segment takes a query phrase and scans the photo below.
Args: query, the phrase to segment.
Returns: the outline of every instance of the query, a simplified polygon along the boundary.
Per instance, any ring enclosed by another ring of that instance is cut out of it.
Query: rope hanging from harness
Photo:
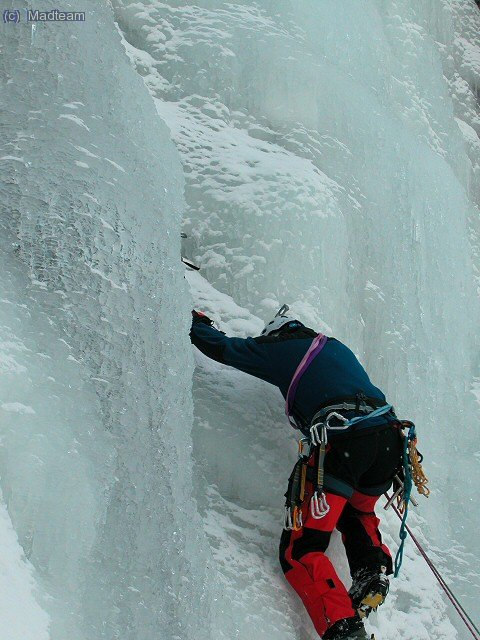
[[[417,441],[415,424],[409,421],[402,421],[399,426],[404,429],[408,428],[408,433],[404,437],[402,461],[403,475],[403,484],[397,475],[396,480],[399,485],[399,487],[393,497],[387,503],[386,507],[387,509],[396,497],[398,512],[402,515],[399,535],[400,539],[400,544],[395,558],[394,567],[394,577],[398,577],[403,560],[404,546],[407,535],[408,528],[406,523],[408,515],[409,504],[410,500],[416,506],[415,502],[411,496],[412,489],[414,484],[420,494],[428,497],[430,491],[427,486],[428,480],[423,470],[421,463],[423,458],[419,453],[416,447]]]
[[[399,572],[402,564],[405,540],[407,536],[406,525],[408,514],[408,509],[412,485],[412,479],[408,455],[408,443],[411,436],[413,437],[415,433],[415,428],[413,424],[409,431],[408,435],[404,438],[403,457],[403,462],[404,476],[402,504],[403,508],[403,515],[400,528],[399,536],[401,541],[395,558],[394,567],[394,577],[398,577]]]

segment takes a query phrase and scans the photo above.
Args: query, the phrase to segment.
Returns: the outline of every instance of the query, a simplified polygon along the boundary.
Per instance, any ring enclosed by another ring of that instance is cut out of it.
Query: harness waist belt
[[[360,399],[353,398],[334,400],[326,406],[321,407],[314,415],[311,422],[313,424],[318,421],[320,421],[331,412],[344,411],[355,411],[368,414],[381,407],[387,406],[389,403],[373,398],[366,398]],[[391,410],[394,413],[393,407]]]

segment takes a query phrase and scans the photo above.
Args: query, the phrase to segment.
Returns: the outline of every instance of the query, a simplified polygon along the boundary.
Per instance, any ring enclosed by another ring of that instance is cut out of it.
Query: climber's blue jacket
[[[303,327],[290,333],[283,332],[277,336],[268,336],[241,338],[232,338],[205,323],[195,321],[190,332],[191,340],[206,356],[266,381],[278,387],[285,399],[291,381],[297,367],[317,334],[313,330]],[[372,384],[365,370],[351,350],[335,338],[329,338],[321,352],[317,355],[301,378],[295,397],[292,414],[298,425],[306,427],[318,409],[340,399],[352,397],[361,392],[368,398],[373,398],[383,403],[387,401],[381,390]],[[384,416],[362,421],[362,429],[384,424],[390,419]]]

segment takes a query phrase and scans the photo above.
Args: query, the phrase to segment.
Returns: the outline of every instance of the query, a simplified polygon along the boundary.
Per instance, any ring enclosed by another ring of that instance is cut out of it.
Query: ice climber
[[[363,620],[383,602],[389,589],[388,575],[393,572],[390,550],[383,544],[374,510],[378,498],[390,488],[402,454],[402,436],[393,409],[380,389],[373,385],[364,369],[350,349],[335,338],[323,336],[286,314],[286,304],[258,337],[231,338],[215,328],[211,320],[201,312],[193,311],[193,322],[190,334],[192,343],[208,357],[264,380],[278,387],[285,398],[289,418],[304,435],[301,454],[290,477],[287,493],[286,524],[280,541],[280,562],[287,580],[300,597],[319,635],[326,640],[368,639]],[[332,532],[336,527],[341,533],[352,578],[351,588],[348,592],[326,554]]]

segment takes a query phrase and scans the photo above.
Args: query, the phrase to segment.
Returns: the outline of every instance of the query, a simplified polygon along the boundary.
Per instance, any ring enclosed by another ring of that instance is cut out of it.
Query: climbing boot
[[[362,621],[359,615],[356,614],[355,616],[338,620],[329,628],[323,636],[323,640],[369,640],[369,637],[366,632]]]
[[[359,569],[354,573],[352,585],[349,591],[352,602],[353,608],[357,610],[358,614],[362,619],[368,617],[371,612],[376,610],[384,601],[389,591],[389,580],[386,574],[386,566],[381,566],[380,571],[374,569],[368,568]]]

